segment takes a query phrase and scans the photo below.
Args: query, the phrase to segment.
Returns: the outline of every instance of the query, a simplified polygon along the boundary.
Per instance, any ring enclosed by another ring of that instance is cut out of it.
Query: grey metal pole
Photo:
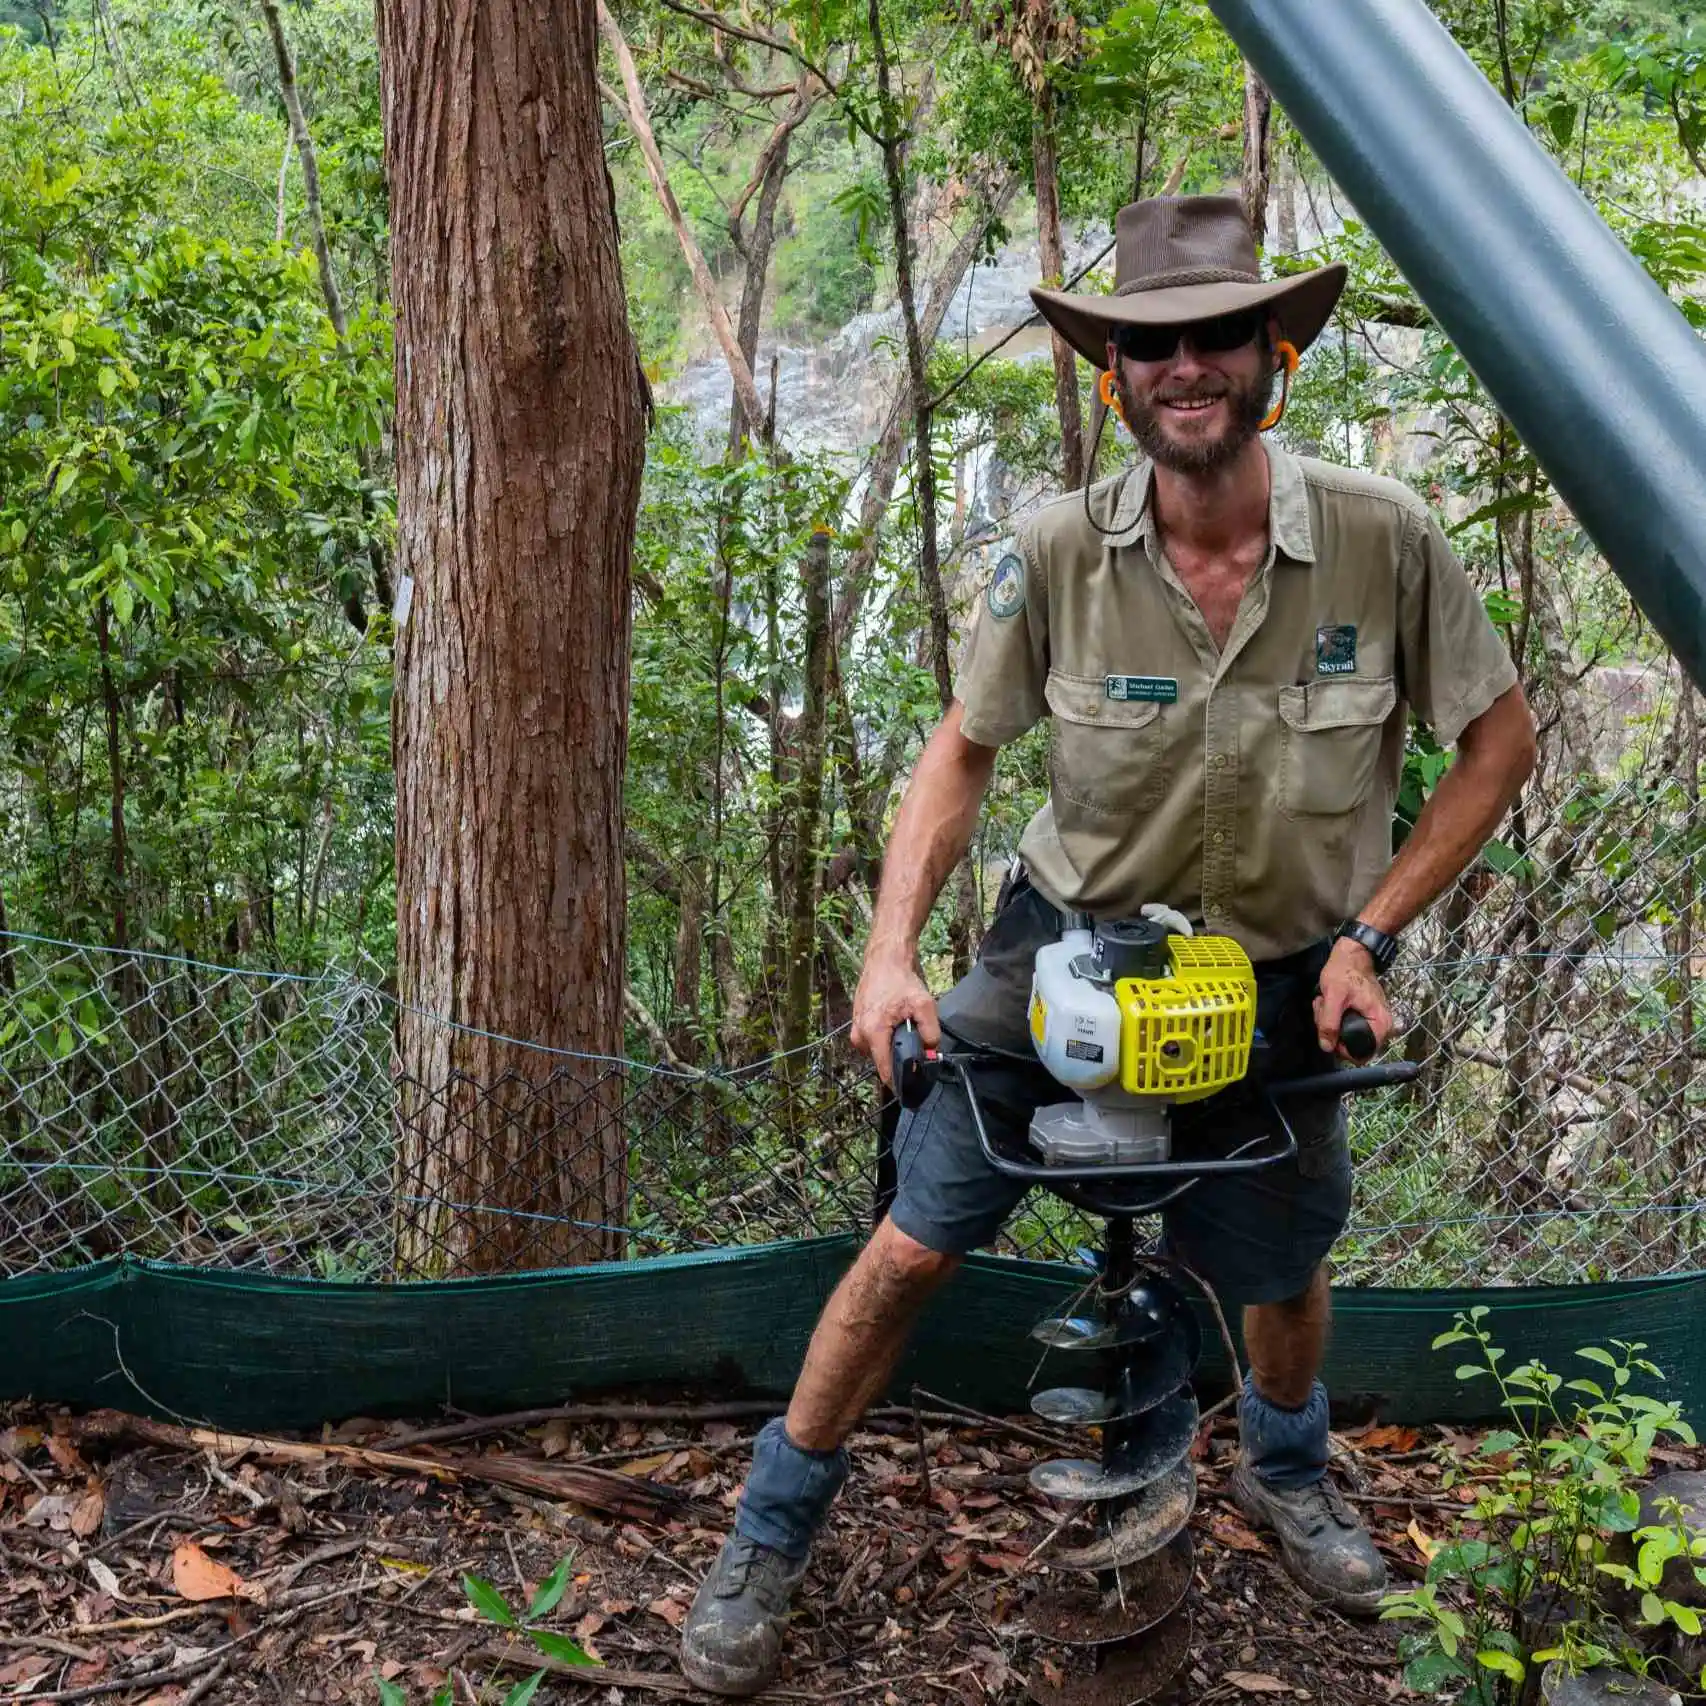
[[[1420,0],[1209,0],[1212,9],[1486,387],[1695,683],[1706,685],[1706,347]]]

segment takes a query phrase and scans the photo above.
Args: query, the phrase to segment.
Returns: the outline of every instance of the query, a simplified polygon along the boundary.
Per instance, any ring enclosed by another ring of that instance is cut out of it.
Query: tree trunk
[[[814,532],[803,561],[805,669],[802,712],[796,734],[797,758],[785,996],[781,1044],[785,1052],[801,1048],[808,1039],[810,1024],[811,968],[816,938],[815,921],[827,721],[827,692],[829,649],[830,535],[825,531]]]
[[[856,536],[859,541],[846,560],[832,626],[832,645],[837,652],[845,648],[859,615],[880,548],[880,536],[904,454],[908,427],[913,423],[911,373],[893,401],[869,463],[869,472],[860,506]],[[934,344],[947,310],[991,222],[1005,211],[1017,191],[1018,180],[1002,173],[988,190],[982,215],[967,226],[941,264],[919,322],[919,337],[926,350]]]
[[[1243,145],[1243,197],[1245,213],[1258,251],[1265,245],[1270,173],[1269,144],[1272,102],[1270,92],[1252,65],[1245,62]]]
[[[598,0],[596,14],[600,31],[617,59],[623,82],[623,94],[604,89],[603,96],[625,116],[638,143],[646,170],[687,262],[694,284],[731,373],[737,407],[745,412],[752,435],[767,443],[764,412],[749,363],[743,356],[702,251],[674,193],[652,127],[637,69],[624,36],[602,0]]]
[[[1059,289],[1064,281],[1065,267],[1056,163],[1056,123],[1052,91],[1044,84],[1033,117],[1033,158],[1042,275],[1045,286]],[[1070,492],[1085,484],[1082,414],[1075,352],[1057,332],[1051,334],[1056,404],[1061,434],[1063,487]]]
[[[1282,154],[1278,198],[1278,213],[1279,225],[1277,247],[1279,254],[1294,256],[1299,252],[1296,187],[1297,167],[1289,152]]]
[[[323,214],[316,152],[300,97],[294,61],[275,0],[259,0],[272,44],[290,136],[301,162],[305,205],[322,293],[340,354],[348,358],[348,321],[334,269]],[[372,542],[368,550],[374,597],[383,610],[392,604],[392,586],[382,547]],[[376,521],[372,495],[373,456],[367,445],[358,443],[354,453],[363,478],[362,509],[370,523]],[[360,631],[366,631],[367,616],[358,592],[351,590],[342,600],[347,618]],[[281,164],[278,197],[278,239],[283,240],[285,168],[289,159],[288,149]]]
[[[597,42],[594,0],[381,0],[378,15],[390,189],[396,364],[399,565],[411,591],[398,642],[394,710],[400,1018],[399,1265],[405,1273],[485,1272],[621,1255],[626,1186],[620,1079],[603,1061],[554,1059],[501,1038],[605,1057],[622,1053],[625,909],[621,824],[628,682],[630,552],[644,450],[644,387],[627,324],[594,70]]]
[[[773,246],[776,208],[788,173],[791,138],[816,105],[818,94],[809,75],[803,75],[790,105],[761,152],[753,178],[730,214],[730,237],[745,262],[736,341],[750,371],[756,364],[770,255]],[[748,440],[745,413],[737,396],[731,400],[729,441],[730,455],[738,457]],[[745,209],[755,194],[757,202],[750,235],[742,235],[741,224]],[[770,399],[771,438],[775,406],[775,385],[773,379]]]
[[[869,0],[868,11],[884,130],[881,145],[896,253],[897,292],[902,317],[914,423],[914,495],[919,534],[919,580],[929,618],[929,657],[944,712],[952,701],[951,640],[939,564],[931,400],[912,272],[911,231],[907,212],[902,161],[906,133],[895,128],[899,107],[892,97],[888,56],[878,0]]]

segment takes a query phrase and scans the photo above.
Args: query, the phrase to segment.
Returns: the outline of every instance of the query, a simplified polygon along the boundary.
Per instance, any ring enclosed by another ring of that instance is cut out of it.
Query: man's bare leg
[[[682,1629],[682,1666],[687,1677],[700,1687],[725,1695],[746,1695],[762,1688],[775,1671],[790,1601],[804,1575],[809,1548],[848,1469],[842,1442],[872,1399],[882,1392],[922,1306],[959,1264],[959,1258],[931,1251],[884,1220],[831,1296],[816,1328],[785,1419],[761,1429],[732,1534],[708,1574]]]
[[[1330,1287],[1324,1267],[1317,1270],[1306,1291],[1284,1302],[1248,1306],[1244,1311],[1243,1324],[1245,1345],[1255,1386],[1266,1400],[1286,1410],[1300,1410],[1308,1403],[1324,1357],[1330,1319]]]
[[[872,1400],[883,1390],[925,1302],[956,1269],[961,1258],[932,1251],[884,1220],[835,1290],[816,1327],[785,1418],[788,1438],[808,1451],[830,1451],[840,1445]]]
[[[1386,1569],[1373,1542],[1325,1477],[1330,1444],[1326,1393],[1318,1381],[1330,1318],[1330,1293],[1325,1269],[1318,1270],[1302,1293],[1282,1302],[1250,1306],[1243,1314],[1251,1381],[1239,1404],[1243,1451],[1230,1485],[1234,1500],[1250,1519],[1277,1532],[1287,1567],[1314,1594],[1346,1611],[1373,1612],[1386,1588]]]

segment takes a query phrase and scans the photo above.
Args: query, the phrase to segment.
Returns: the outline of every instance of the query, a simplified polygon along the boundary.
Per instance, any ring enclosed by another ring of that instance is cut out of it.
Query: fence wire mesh
[[[12,1276],[121,1254],[330,1278],[409,1279],[706,1249],[865,1227],[872,1211],[880,1093],[872,1073],[838,1035],[796,1057],[725,1073],[537,1054],[534,1069],[424,1086],[397,1073],[397,1004],[359,975],[273,975],[14,935],[0,938],[0,1272]],[[1390,988],[1406,1030],[1400,1047],[1424,1067],[1414,1087],[1353,1103],[1357,1207],[1336,1259],[1342,1282],[1447,1285],[1554,1283],[1657,1275],[1695,1268],[1706,1205],[1706,1078],[1697,1069],[1706,944],[1696,947],[1699,798],[1677,780],[1530,794],[1494,851],[1411,931]],[[1002,1248],[1026,1255],[1068,1255],[1088,1230],[1054,1199],[1034,1195],[1007,1229]]]

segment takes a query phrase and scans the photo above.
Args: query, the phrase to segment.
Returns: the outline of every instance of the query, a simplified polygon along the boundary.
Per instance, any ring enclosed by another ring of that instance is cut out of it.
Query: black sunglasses
[[[1126,325],[1115,334],[1116,347],[1124,357],[1143,362],[1157,362],[1169,359],[1175,354],[1182,337],[1189,335],[1194,350],[1203,354],[1223,353],[1241,348],[1255,340],[1266,320],[1261,310],[1251,309],[1180,325]]]

